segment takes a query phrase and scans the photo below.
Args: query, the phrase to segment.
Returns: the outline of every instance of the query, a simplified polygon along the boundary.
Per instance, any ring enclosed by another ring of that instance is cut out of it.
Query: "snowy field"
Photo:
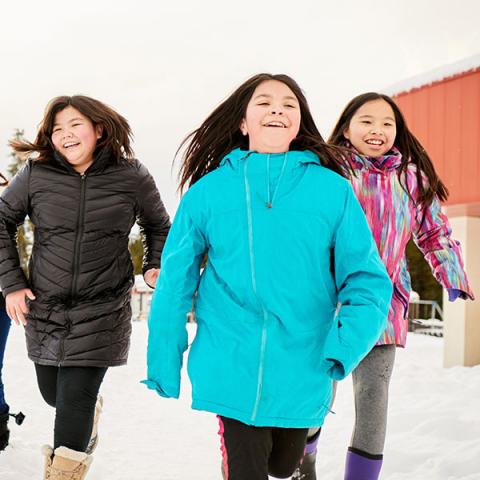
[[[399,350],[392,380],[389,425],[382,480],[480,480],[480,367],[442,369],[442,339],[411,334],[407,350]],[[108,372],[102,390],[105,400],[104,412],[100,428],[100,441],[88,480],[220,480],[220,456],[215,415],[191,411],[189,384],[185,380],[180,401],[162,399],[138,383],[144,376],[146,324],[136,322],[134,326],[130,359],[128,367],[113,368]],[[52,442],[53,410],[44,404],[36,387],[33,365],[26,357],[22,328],[12,326],[4,372],[7,398],[13,411],[21,410],[28,416],[20,428],[11,421],[11,444],[0,456],[0,480],[32,480],[41,478],[40,445]],[[337,413],[328,417],[322,437],[317,468],[318,480],[341,480],[345,450],[348,445],[353,419],[353,403],[350,379],[340,385],[334,409]]]

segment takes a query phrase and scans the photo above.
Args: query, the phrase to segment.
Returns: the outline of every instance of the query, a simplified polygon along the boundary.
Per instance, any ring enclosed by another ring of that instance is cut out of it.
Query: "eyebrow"
[[[283,99],[286,100],[292,100],[297,102],[298,104],[298,100],[296,97],[292,96],[284,96]],[[266,94],[259,94],[253,99],[258,99],[259,97],[263,97],[272,98],[272,95]]]
[[[365,114],[360,116],[358,117],[360,118],[374,118],[372,117],[374,116]],[[391,117],[387,116],[388,117],[384,117],[384,120],[388,120],[395,121],[395,119]]]
[[[83,121],[83,119],[79,117],[75,117],[75,118],[69,120],[68,123],[71,123],[75,121]],[[59,126],[59,123],[55,123],[54,122],[53,127],[58,126]]]

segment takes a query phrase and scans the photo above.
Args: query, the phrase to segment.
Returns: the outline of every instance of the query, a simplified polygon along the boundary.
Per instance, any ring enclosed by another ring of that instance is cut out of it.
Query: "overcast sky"
[[[28,138],[33,139],[47,102],[56,95],[86,94],[110,104],[130,121],[135,135],[135,153],[155,177],[169,211],[173,213],[178,202],[175,177],[171,172],[173,155],[183,137],[202,122],[214,107],[249,76],[262,71],[291,74],[304,90],[322,134],[327,136],[342,108],[354,95],[371,90],[384,90],[402,80],[480,53],[480,2],[476,0],[332,0],[248,0],[233,2],[226,0],[171,1],[171,6],[160,1],[86,0],[68,2],[56,0],[24,0],[20,2],[2,2],[0,9],[0,168],[5,169],[9,152],[6,144],[16,127],[24,129]]]

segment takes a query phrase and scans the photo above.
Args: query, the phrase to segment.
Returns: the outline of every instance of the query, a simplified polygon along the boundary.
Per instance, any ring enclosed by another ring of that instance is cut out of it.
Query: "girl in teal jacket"
[[[149,325],[147,386],[162,396],[178,398],[183,354],[187,348],[186,318],[193,305],[198,328],[189,352],[188,371],[192,386],[193,408],[218,414],[222,438],[224,476],[230,480],[267,480],[268,474],[284,478],[291,475],[303,453],[308,427],[321,426],[330,404],[332,380],[344,379],[375,344],[385,327],[392,288],[362,210],[347,180],[340,175],[345,166],[341,149],[325,144],[315,125],[304,96],[297,84],[287,75],[258,74],[247,81],[222,103],[189,138],[181,169],[181,187],[190,187],[183,197],[162,254],[161,271],[152,300]],[[206,267],[201,266],[207,254]]]

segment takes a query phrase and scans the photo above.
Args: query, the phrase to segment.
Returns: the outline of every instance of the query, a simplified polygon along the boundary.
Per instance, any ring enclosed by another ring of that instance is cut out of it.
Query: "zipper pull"
[[[266,204],[266,208],[271,209],[273,205],[272,204],[271,202],[267,202]]]

